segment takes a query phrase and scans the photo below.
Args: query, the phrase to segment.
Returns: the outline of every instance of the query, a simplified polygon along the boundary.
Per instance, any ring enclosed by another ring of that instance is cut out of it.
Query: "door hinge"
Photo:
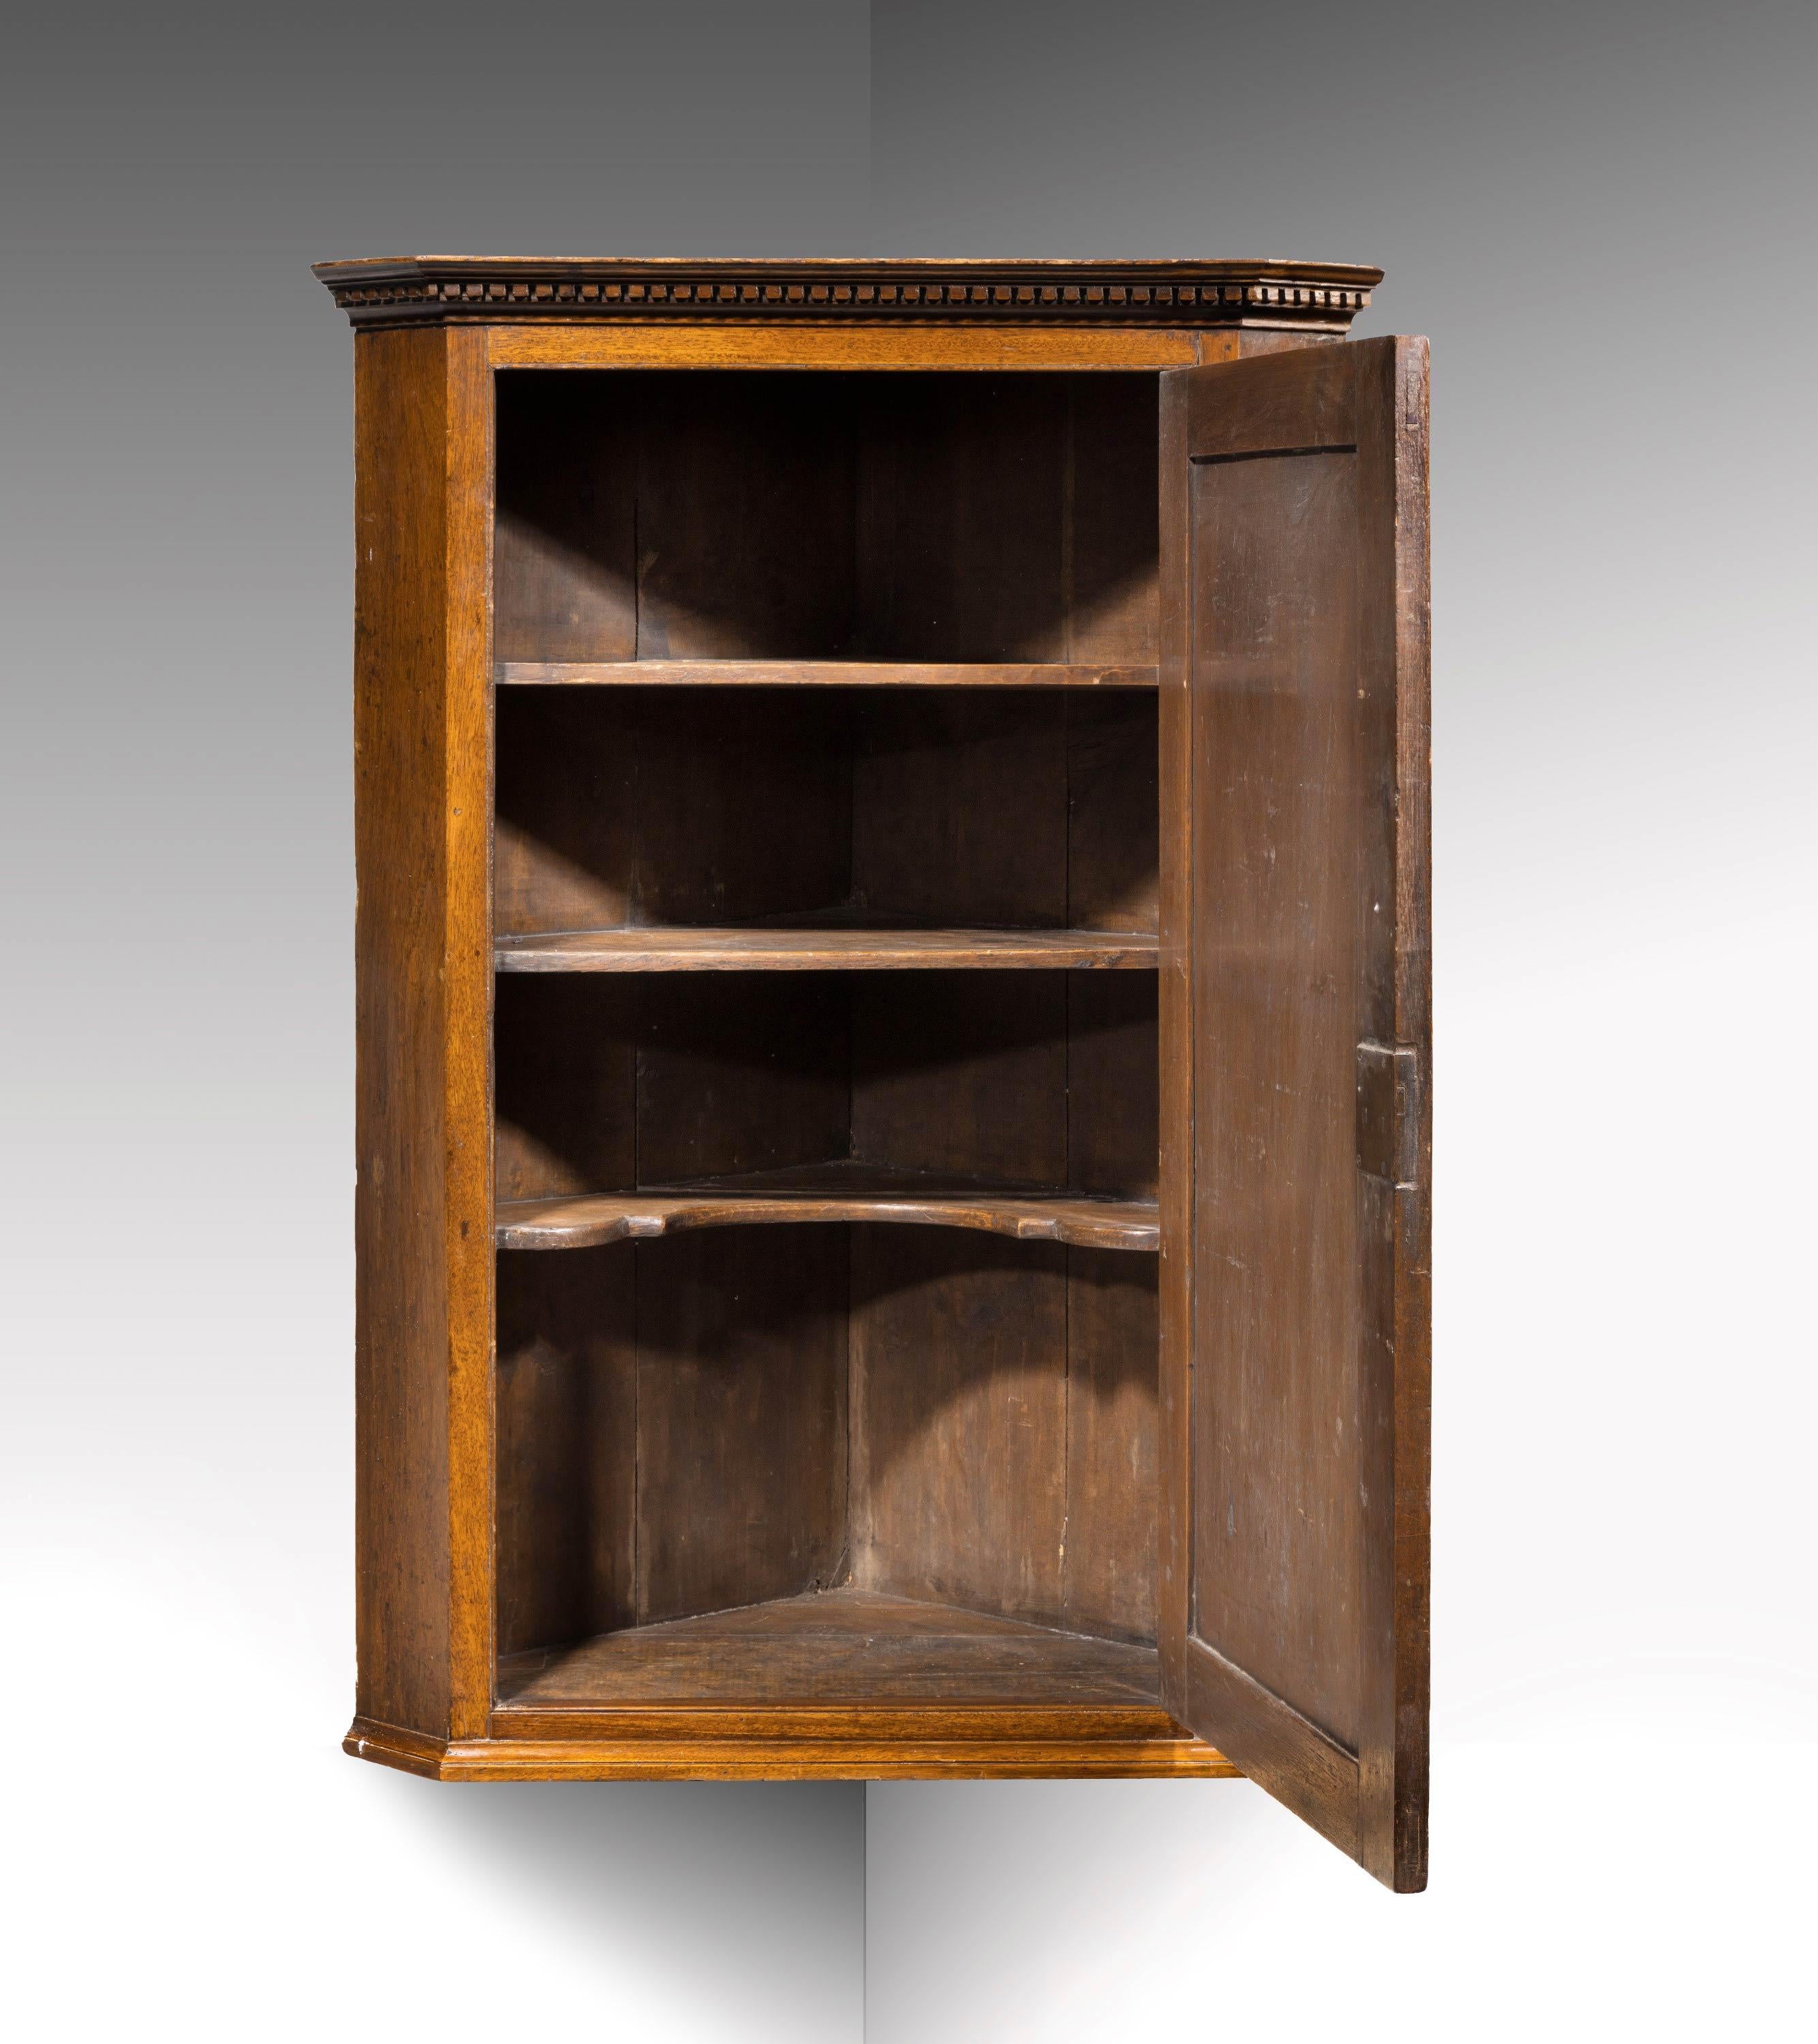
[[[1386,1181],[1399,1189],[1413,1189],[1418,1185],[1421,1120],[1421,1077],[1419,1053],[1412,1047],[1366,1041],[1358,1044],[1356,1069],[1356,1139],[1359,1166],[1367,1174]]]

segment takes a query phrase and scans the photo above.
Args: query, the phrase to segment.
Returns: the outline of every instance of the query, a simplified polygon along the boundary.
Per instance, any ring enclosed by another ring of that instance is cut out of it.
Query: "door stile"
[[[1365,1014],[1379,1054],[1359,1049],[1359,1238],[1376,1247],[1365,1262],[1362,1412],[1365,1508],[1362,1693],[1367,1700],[1359,1745],[1359,1856],[1373,1875],[1400,1890],[1426,1885],[1430,1638],[1431,1236],[1432,1095],[1430,816],[1430,605],[1427,343],[1413,339],[1359,352],[1357,420],[1361,666],[1365,704],[1364,753],[1381,778],[1366,792],[1359,837],[1376,836],[1370,863],[1383,916],[1393,916],[1391,943],[1360,930],[1358,953],[1372,968]]]

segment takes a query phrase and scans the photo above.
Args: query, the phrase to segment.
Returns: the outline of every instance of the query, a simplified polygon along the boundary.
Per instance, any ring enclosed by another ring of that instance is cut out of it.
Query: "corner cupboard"
[[[350,1752],[444,1780],[1248,1774],[1392,1886],[1425,1881],[1428,1683],[1429,1087],[1427,349],[1420,340],[1347,340],[1378,271],[1300,264],[419,259],[320,265],[356,331],[359,1677]]]

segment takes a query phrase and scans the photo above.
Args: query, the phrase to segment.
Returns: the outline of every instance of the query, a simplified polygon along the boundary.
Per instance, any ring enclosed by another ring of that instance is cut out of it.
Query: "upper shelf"
[[[1155,667],[1039,663],[977,663],[823,660],[640,659],[600,662],[505,662],[494,670],[500,686],[636,686],[964,687],[1155,689],[1159,681]]]
[[[633,928],[498,936],[495,940],[495,969],[502,973],[635,973],[750,970],[786,971],[967,969],[1026,970],[1155,970],[1159,939],[1153,933],[1078,930]]]

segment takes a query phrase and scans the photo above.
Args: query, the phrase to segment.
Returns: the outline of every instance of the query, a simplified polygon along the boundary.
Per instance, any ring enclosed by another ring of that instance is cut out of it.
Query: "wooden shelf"
[[[495,939],[495,968],[502,973],[641,973],[686,971],[960,969],[1155,969],[1159,939],[1152,933],[1088,930],[755,928],[645,928],[503,936]]]
[[[575,1645],[502,1659],[498,1673],[501,1705],[525,1711],[684,1701],[694,1706],[776,1700],[861,1703],[932,1701],[1152,1708],[1159,1703],[1159,1662],[1155,1648],[1071,1634],[965,1610],[846,1587],[611,1633]]]
[[[955,1186],[859,1164],[834,1164],[662,1188],[501,1202],[495,1212],[495,1241],[502,1248],[530,1250],[579,1248],[702,1228],[759,1224],[860,1223],[948,1227],[1085,1247],[1153,1253],[1159,1249],[1159,1211],[1154,1201]]]
[[[1037,663],[909,663],[830,660],[638,659],[598,662],[504,662],[495,668],[495,678],[501,686],[651,686],[1008,687],[1155,689],[1159,673],[1156,667]]]

